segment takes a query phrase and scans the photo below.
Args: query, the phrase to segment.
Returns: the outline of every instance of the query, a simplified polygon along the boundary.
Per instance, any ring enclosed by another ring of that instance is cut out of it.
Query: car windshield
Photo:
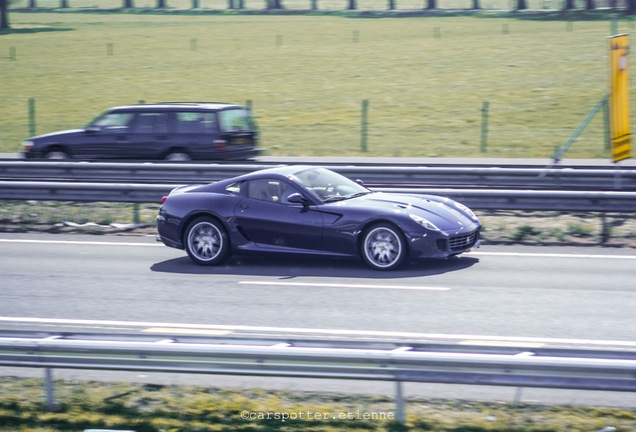
[[[101,115],[92,121],[87,127],[88,128],[92,127],[101,129],[118,128],[122,128],[127,127],[134,114],[132,113],[118,113],[108,112]]]
[[[361,185],[339,174],[324,168],[317,167],[315,168],[309,168],[291,175],[290,179],[301,185],[307,190],[324,203],[345,200],[371,193],[368,189]]]

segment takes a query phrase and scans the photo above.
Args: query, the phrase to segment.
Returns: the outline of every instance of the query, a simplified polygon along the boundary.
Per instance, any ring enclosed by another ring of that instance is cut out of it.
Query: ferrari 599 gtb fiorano
[[[412,195],[375,192],[337,173],[321,167],[305,166],[285,166],[262,170],[210,184],[177,187],[165,198],[158,215],[158,238],[167,246],[185,250],[194,263],[205,265],[218,265],[234,254],[263,253],[309,254],[336,257],[358,257],[374,270],[393,270],[405,262],[432,258],[443,259],[466,252],[479,245],[481,224],[473,212],[465,206],[448,198],[429,195]]]

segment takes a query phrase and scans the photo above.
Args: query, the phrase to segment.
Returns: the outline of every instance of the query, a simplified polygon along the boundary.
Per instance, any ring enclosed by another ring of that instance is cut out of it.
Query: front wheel
[[[196,219],[190,223],[186,229],[184,236],[184,242],[185,248],[190,258],[196,263],[202,265],[218,265],[227,259],[230,255],[229,240],[225,229],[219,221],[208,217],[202,217]]]
[[[362,259],[372,268],[378,270],[392,270],[400,266],[405,260],[407,253],[404,238],[402,234],[398,228],[388,223],[380,223],[369,228],[364,234],[361,246],[361,251]]]
[[[65,160],[70,159],[70,154],[66,151],[60,148],[53,148],[45,153],[45,157],[46,159],[55,160]]]

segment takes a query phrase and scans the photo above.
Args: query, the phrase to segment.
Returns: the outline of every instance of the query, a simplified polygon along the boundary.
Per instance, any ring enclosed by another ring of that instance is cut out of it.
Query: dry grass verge
[[[479,211],[478,215],[484,227],[482,236],[485,244],[575,245],[579,246],[636,247],[636,221],[630,213],[611,213],[605,214],[582,212],[534,212],[512,211]],[[116,203],[93,203],[26,201],[2,201],[0,205],[0,232],[32,232],[137,235],[151,235],[155,233],[155,220],[159,205],[149,204],[139,205]]]
[[[602,430],[621,432],[636,430],[636,412],[629,409],[590,407],[549,406],[520,403],[501,403],[431,400],[409,400],[406,407],[407,418],[404,426],[398,423],[395,419],[395,403],[391,397],[377,396],[347,396],[323,393],[293,393],[258,389],[248,390],[210,388],[182,386],[155,386],[127,383],[111,383],[60,381],[55,383],[58,407],[54,410],[47,410],[44,405],[43,380],[2,377],[0,381],[0,431],[58,432],[67,431],[79,431],[91,428],[129,430],[140,432],[277,431],[422,431],[445,432],[592,432]]]

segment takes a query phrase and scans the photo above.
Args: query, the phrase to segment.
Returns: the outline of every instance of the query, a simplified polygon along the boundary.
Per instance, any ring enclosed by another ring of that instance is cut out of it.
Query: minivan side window
[[[219,112],[220,127],[221,131],[227,132],[232,131],[237,131],[252,130],[251,123],[248,111],[243,109],[232,109],[228,110],[223,110]]]

